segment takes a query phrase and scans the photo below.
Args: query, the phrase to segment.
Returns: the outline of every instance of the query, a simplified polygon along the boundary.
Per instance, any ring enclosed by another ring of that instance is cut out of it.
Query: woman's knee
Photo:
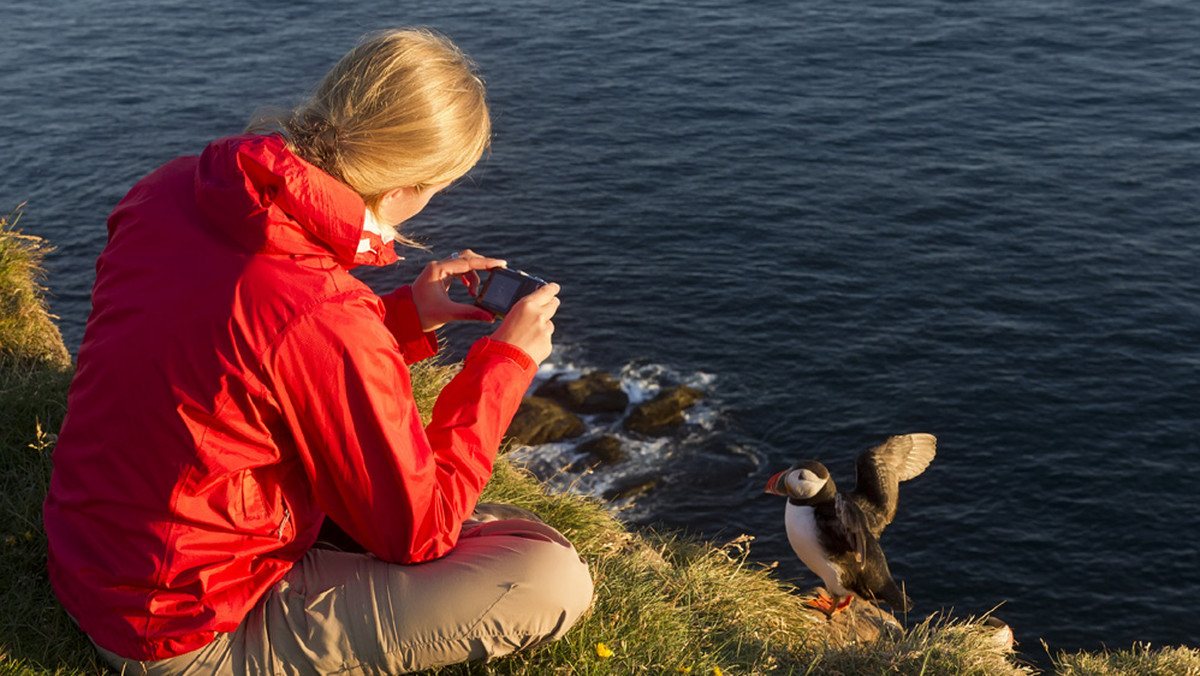
[[[593,583],[588,566],[572,546],[564,546],[554,542],[536,541],[529,548],[528,559],[530,572],[528,584],[532,584],[539,588],[547,604],[551,606],[560,605],[572,624],[590,607],[593,596]]]
[[[553,640],[562,636],[590,607],[593,595],[593,584],[589,568],[566,538],[544,523],[527,521],[508,520],[494,523],[507,531],[502,535],[503,547],[515,560],[516,568],[521,572],[511,583],[510,591],[514,596],[514,607],[527,616],[530,626],[543,627],[544,640]]]

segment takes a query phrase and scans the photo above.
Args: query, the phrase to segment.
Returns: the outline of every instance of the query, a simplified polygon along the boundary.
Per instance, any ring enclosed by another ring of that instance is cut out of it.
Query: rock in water
[[[601,372],[591,372],[577,379],[564,381],[560,376],[556,376],[538,388],[533,395],[554,400],[573,412],[581,414],[623,413],[629,404],[629,397],[623,390],[619,381],[611,375]]]
[[[624,426],[627,430],[651,436],[666,434],[683,425],[684,421],[683,411],[703,398],[703,393],[693,387],[680,386],[662,392],[650,400],[636,406],[624,422]]]
[[[525,398],[507,431],[506,437],[524,445],[537,445],[556,442],[582,435],[585,430],[585,425],[578,417],[558,404],[548,399],[534,396]]]
[[[587,469],[594,469],[602,465],[615,465],[627,459],[627,454],[620,439],[613,435],[604,435],[580,444],[577,450],[588,454],[572,465],[569,471],[576,472],[581,472]]]
[[[602,496],[604,500],[613,501],[640,496],[650,492],[658,485],[660,478],[656,476],[643,476],[625,479],[619,484],[605,491]]]

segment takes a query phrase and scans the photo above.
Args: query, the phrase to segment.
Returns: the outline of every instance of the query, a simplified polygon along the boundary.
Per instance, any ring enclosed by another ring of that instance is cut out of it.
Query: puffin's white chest
[[[845,596],[851,593],[839,583],[839,570],[830,560],[827,553],[820,544],[820,539],[814,511],[811,507],[794,505],[788,502],[785,511],[785,526],[789,541],[796,554],[807,567],[821,578],[830,593],[840,596]]]

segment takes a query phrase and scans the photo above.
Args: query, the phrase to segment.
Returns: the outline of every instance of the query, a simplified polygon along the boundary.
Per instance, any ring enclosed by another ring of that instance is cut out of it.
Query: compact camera
[[[516,302],[546,284],[544,280],[521,271],[507,268],[492,268],[487,278],[483,282],[475,300],[475,304],[502,318],[508,313]]]

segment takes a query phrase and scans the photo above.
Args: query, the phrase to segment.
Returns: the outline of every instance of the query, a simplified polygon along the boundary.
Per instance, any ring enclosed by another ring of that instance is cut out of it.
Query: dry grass
[[[1131,649],[1093,653],[1061,654],[1055,658],[1056,673],[1066,676],[1200,676],[1200,649],[1184,647],[1168,647],[1155,650],[1147,645],[1135,645]]]
[[[70,366],[70,356],[63,343],[60,332],[47,311],[45,300],[45,289],[41,284],[45,274],[41,266],[44,258],[53,248],[41,238],[23,234],[16,226],[22,215],[19,208],[7,217],[0,217],[0,368],[28,370],[42,364],[60,368]]]

